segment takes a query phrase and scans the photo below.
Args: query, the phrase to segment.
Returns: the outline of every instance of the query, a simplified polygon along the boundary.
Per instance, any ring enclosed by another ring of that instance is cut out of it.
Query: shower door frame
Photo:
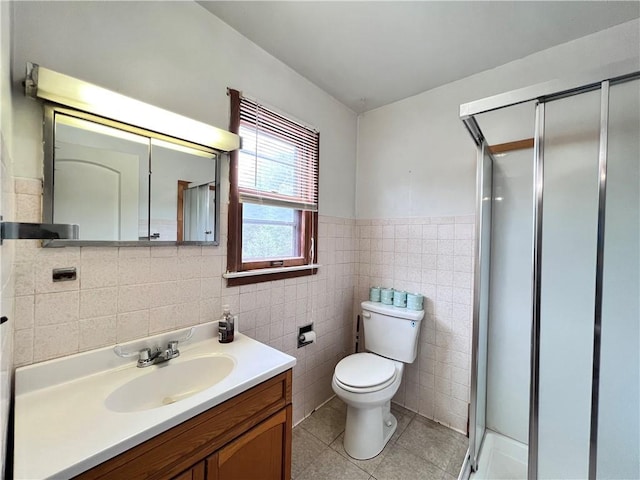
[[[608,123],[608,102],[610,85],[640,79],[640,62],[635,60],[611,64],[599,70],[564,80],[556,80],[520,89],[460,105],[460,117],[477,146],[478,156],[478,173],[482,167],[484,153],[487,143],[475,117],[477,115],[528,102],[536,101],[533,202],[532,296],[531,344],[528,464],[528,480],[535,480],[538,476],[538,432],[540,333],[540,290],[541,262],[544,153],[543,149],[544,137],[545,103],[595,90],[601,90],[598,197],[597,254],[594,323],[592,379],[589,450],[589,480],[595,480],[597,467],[598,413],[601,331],[602,290],[606,188]],[[476,330],[479,325],[481,312],[479,307],[481,291],[480,265],[483,259],[479,258],[482,238],[481,219],[483,195],[482,185],[478,183],[476,202],[476,246],[471,367],[471,379],[469,433],[470,443],[461,473],[461,478],[466,478],[477,468],[476,445],[484,440],[476,436],[476,416],[477,402],[479,334]]]
[[[476,206],[476,232],[482,232],[486,221],[489,222],[489,237],[479,234],[475,243],[474,262],[474,284],[480,287],[484,271],[483,267],[489,269],[491,254],[492,208],[493,188],[493,171],[494,159],[487,143],[483,138],[477,150],[477,162],[476,185],[478,196]],[[485,411],[482,421],[482,432],[478,434],[478,405],[480,401],[478,389],[479,380],[477,375],[480,358],[480,325],[483,315],[487,316],[486,320],[488,323],[488,300],[482,301],[481,287],[474,290],[473,305],[473,322],[472,337],[473,353],[471,363],[472,372],[477,372],[471,378],[470,393],[471,407],[469,411],[469,438],[470,466],[474,471],[477,467],[476,454],[479,450],[486,430],[486,374],[484,378],[484,392],[482,401]],[[487,165],[490,171],[489,176],[488,199],[485,192],[486,183]],[[486,369],[488,352],[484,348],[484,363]]]

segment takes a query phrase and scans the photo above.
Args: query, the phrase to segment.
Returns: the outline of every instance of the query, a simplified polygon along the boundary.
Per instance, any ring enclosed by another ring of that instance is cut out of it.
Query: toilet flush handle
[[[371,318],[371,314],[368,312],[363,312],[363,317],[366,318]]]

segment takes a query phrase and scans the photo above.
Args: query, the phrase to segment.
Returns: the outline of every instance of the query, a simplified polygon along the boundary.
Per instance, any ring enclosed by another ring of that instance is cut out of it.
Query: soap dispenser
[[[229,343],[233,341],[234,337],[234,318],[230,311],[229,305],[223,305],[223,314],[221,318],[218,323],[218,339],[220,343]]]

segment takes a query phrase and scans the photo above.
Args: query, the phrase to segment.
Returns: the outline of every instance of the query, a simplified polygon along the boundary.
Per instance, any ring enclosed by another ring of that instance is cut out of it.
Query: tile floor
[[[380,454],[372,459],[362,461],[353,459],[346,454],[343,447],[343,437],[346,413],[346,405],[336,397],[331,400],[294,428],[293,433],[292,478],[298,480],[456,480],[468,446],[468,440],[465,436],[424,417],[396,405],[392,403],[392,411],[398,421],[398,427],[391,439]]]

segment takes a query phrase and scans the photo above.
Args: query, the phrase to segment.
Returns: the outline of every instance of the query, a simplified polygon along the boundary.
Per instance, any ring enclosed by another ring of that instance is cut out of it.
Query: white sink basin
[[[210,322],[185,329],[167,332],[119,345],[119,352],[138,352],[141,348],[163,345],[178,338],[190,337],[179,345],[181,355],[165,363],[137,369],[135,357],[116,355],[114,345],[36,364],[18,368],[15,375],[14,478],[26,479],[71,478],[175,426],[293,367],[296,359],[237,332],[233,342],[225,344],[218,343],[218,322]]]
[[[147,367],[150,371],[142,376],[133,379],[116,389],[106,398],[105,403],[108,409],[117,412],[132,412],[157,408],[183,400],[220,382],[231,373],[235,365],[234,359],[226,355],[208,355],[193,358],[183,361],[172,360],[155,366]]]

